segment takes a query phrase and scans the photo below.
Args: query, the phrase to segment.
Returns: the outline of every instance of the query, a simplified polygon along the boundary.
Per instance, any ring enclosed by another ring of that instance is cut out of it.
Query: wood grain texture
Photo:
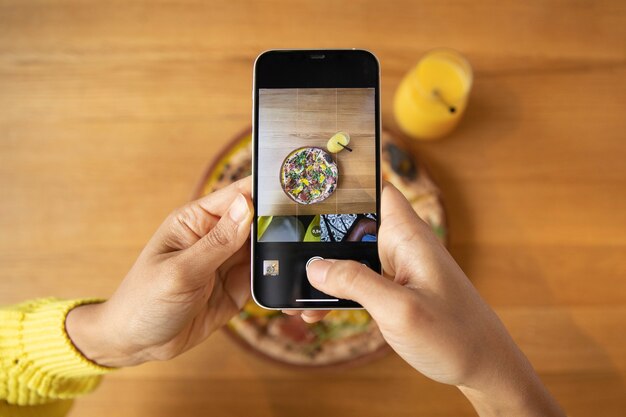
[[[626,117],[626,2],[614,0],[564,2],[559,0],[351,1],[269,1],[113,0],[101,3],[87,0],[0,0],[0,304],[49,295],[61,297],[108,296],[121,280],[148,238],[170,210],[185,202],[206,163],[251,119],[251,70],[255,55],[268,48],[361,47],[372,50],[381,61],[383,123],[394,129],[391,101],[401,77],[430,47],[447,46],[461,51],[473,65],[475,80],[465,118],[451,136],[435,143],[413,143],[442,189],[450,224],[450,250],[481,292],[495,308],[543,378],[571,416],[622,416],[626,405],[626,344],[624,338],[626,318]],[[149,364],[108,375],[99,391],[78,401],[73,416],[256,415],[260,416],[331,415],[471,416],[472,410],[457,390],[425,380],[394,355],[353,370],[306,373],[276,367],[243,353],[219,332],[202,345],[171,362]]]
[[[375,89],[310,89],[260,89],[259,94],[259,146],[258,151],[259,189],[263,191],[258,200],[258,214],[262,216],[287,215],[370,213],[376,212]],[[344,151],[331,155],[338,168],[338,186],[332,195],[324,201],[311,205],[297,204],[284,193],[279,180],[283,162],[295,149],[306,147],[318,147],[326,150],[329,139],[337,132],[347,132],[351,138],[350,145],[352,152]]]

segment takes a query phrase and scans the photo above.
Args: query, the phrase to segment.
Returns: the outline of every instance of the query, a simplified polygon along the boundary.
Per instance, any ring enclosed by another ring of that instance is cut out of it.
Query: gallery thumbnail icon
[[[264,260],[263,263],[263,276],[278,276],[279,274],[279,261],[277,260]]]

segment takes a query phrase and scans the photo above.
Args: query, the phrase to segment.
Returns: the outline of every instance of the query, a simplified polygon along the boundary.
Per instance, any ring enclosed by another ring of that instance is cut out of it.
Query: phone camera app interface
[[[258,180],[256,240],[264,277],[287,277],[295,286],[291,287],[292,298],[306,299],[305,285],[297,283],[295,277],[305,277],[304,265],[312,256],[331,257],[342,253],[351,259],[358,259],[360,255],[376,253],[377,229],[377,198],[375,88],[281,88],[277,89],[259,89],[257,166]],[[266,273],[271,262],[276,264],[276,275]],[[308,296],[324,296],[309,287]]]

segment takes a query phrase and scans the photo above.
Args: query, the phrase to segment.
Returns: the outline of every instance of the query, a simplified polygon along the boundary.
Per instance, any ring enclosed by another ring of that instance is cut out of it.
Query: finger
[[[330,311],[328,310],[306,310],[302,312],[301,316],[304,321],[308,323],[314,323],[322,320]]]
[[[153,247],[156,252],[161,253],[184,249],[193,245],[211,230],[230,206],[234,199],[241,193],[249,200],[251,192],[251,180],[249,176],[226,187],[185,205],[172,213],[159,228],[149,243],[149,247]]]
[[[308,323],[313,323],[321,320],[330,312],[326,310],[280,310],[285,314],[291,316],[295,316],[300,315],[303,320]]]
[[[250,297],[250,240],[248,239],[240,249],[232,256],[225,261],[218,270],[218,274],[223,277],[223,285],[224,289],[239,310],[243,307]]]
[[[307,275],[311,284],[320,291],[336,297],[356,301],[369,311],[374,316],[384,317],[389,314],[402,299],[407,296],[407,290],[401,286],[389,280],[358,262],[342,260],[313,260],[307,268]]]
[[[250,239],[248,239],[237,252],[230,257],[219,267],[218,271],[222,271],[226,272],[237,265],[244,264],[250,269]]]
[[[409,279],[416,263],[421,261],[417,254],[421,254],[419,249],[432,244],[437,240],[428,224],[421,220],[403,194],[394,186],[388,183],[383,189],[381,205],[381,226],[379,236],[379,254],[384,271],[402,281]]]
[[[236,265],[228,271],[224,284],[224,291],[233,302],[235,305],[237,311],[241,310],[250,297],[250,263]]]
[[[289,310],[285,309],[287,310],[281,310],[281,312],[287,315],[292,316],[300,315],[302,312],[302,310]]]
[[[233,199],[239,194],[243,194],[246,198],[251,198],[251,177],[249,176],[231,184],[226,187],[209,194],[191,203],[192,204],[196,204],[208,212],[216,214],[220,216],[227,210]]]
[[[239,250],[248,240],[253,211],[251,203],[243,194],[238,194],[229,207],[212,229],[189,248],[181,252],[177,259],[185,266],[190,278],[197,277],[204,280],[207,273],[212,273]]]

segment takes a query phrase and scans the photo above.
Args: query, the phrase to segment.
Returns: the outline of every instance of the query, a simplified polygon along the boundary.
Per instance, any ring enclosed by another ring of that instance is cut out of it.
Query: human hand
[[[458,386],[474,405],[481,415],[525,415],[562,416],[562,412],[540,382],[526,358],[516,345],[495,313],[484,301],[452,257],[426,224],[415,213],[405,198],[395,187],[387,185],[382,193],[382,215],[379,236],[379,254],[387,279],[361,264],[353,261],[320,260],[310,263],[307,272],[311,285],[330,295],[359,302],[372,315],[389,345],[409,364],[424,375],[436,381]],[[309,322],[318,320],[326,313],[318,311],[305,311],[302,318]]]
[[[251,178],[247,178],[180,208],[170,214],[147,244],[124,280],[111,298],[102,304],[83,305],[72,310],[66,318],[66,329],[75,346],[88,358],[103,366],[116,367],[136,365],[151,360],[165,360],[175,357],[199,343],[224,324],[243,307],[249,296],[250,257],[248,239],[253,210],[250,199]]]

